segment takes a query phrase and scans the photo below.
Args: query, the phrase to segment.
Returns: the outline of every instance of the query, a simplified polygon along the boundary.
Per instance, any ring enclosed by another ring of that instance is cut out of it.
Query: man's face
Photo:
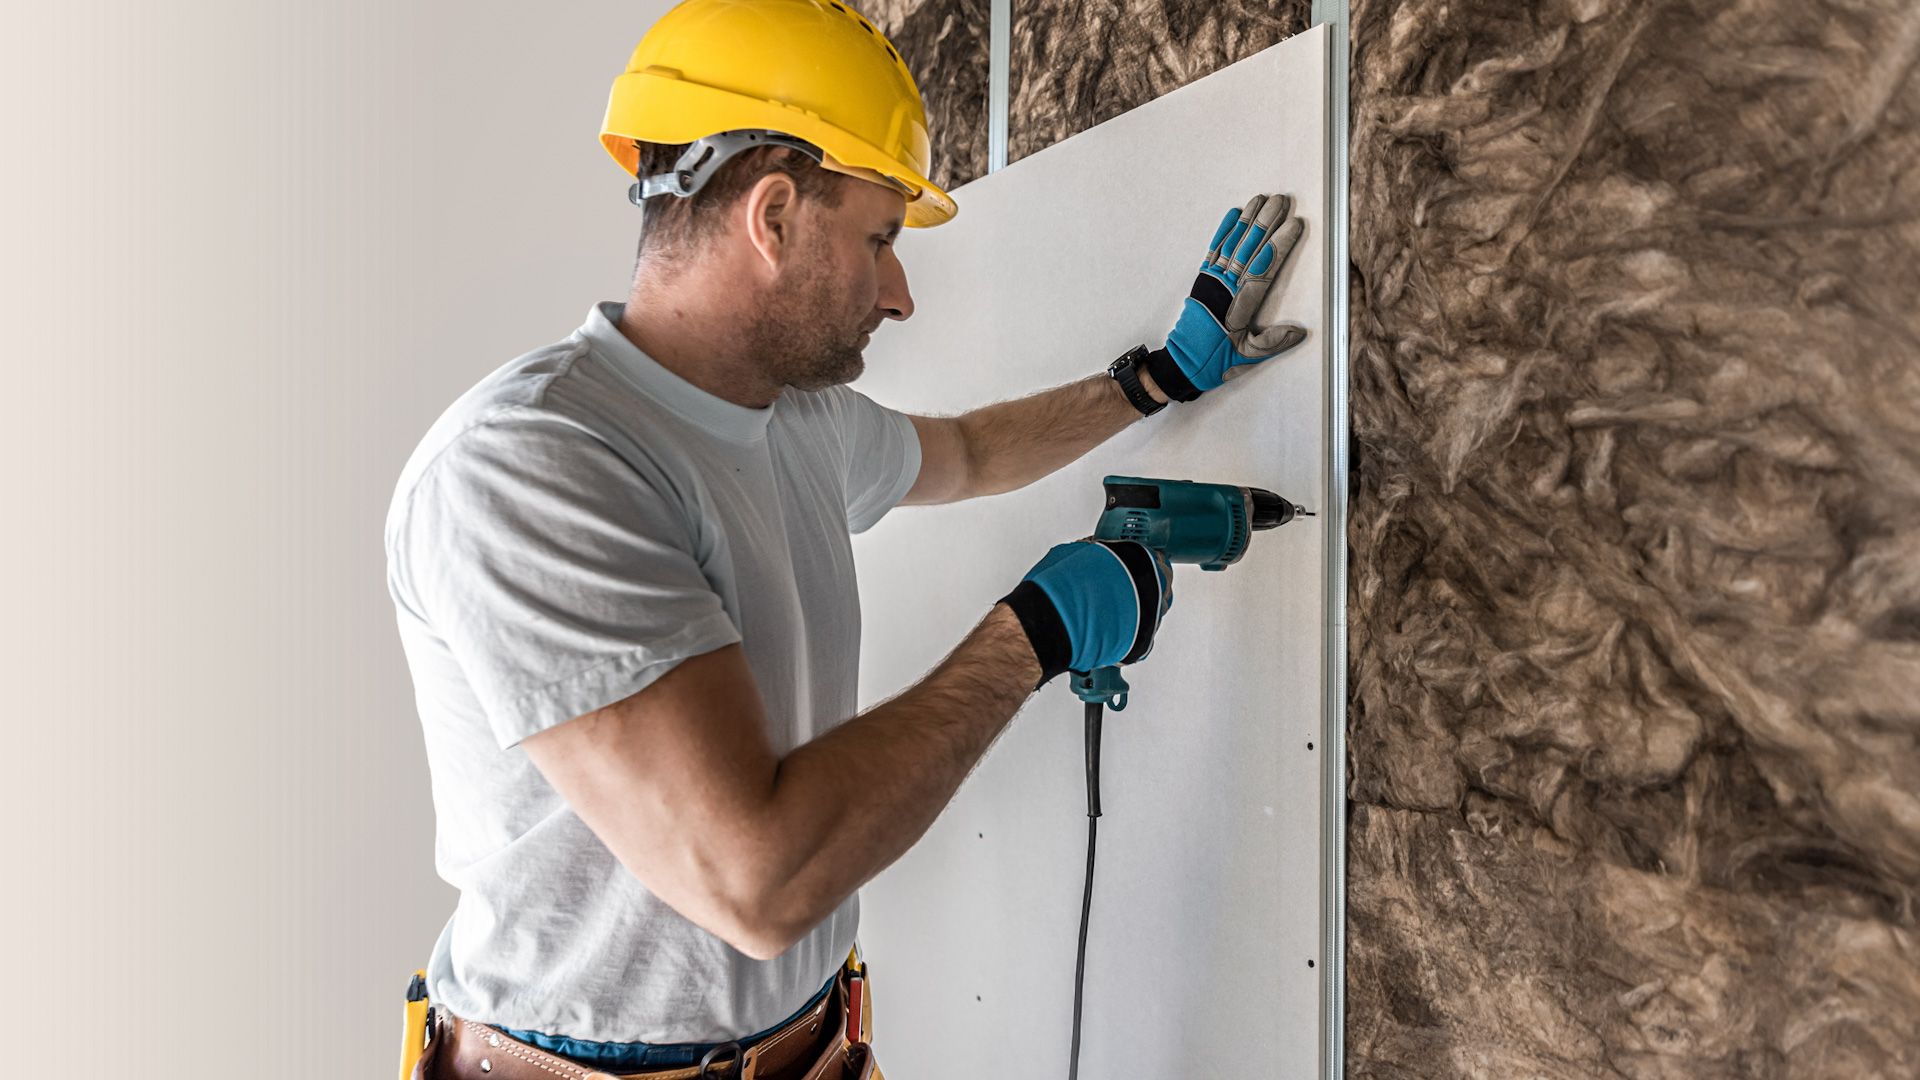
[[[905,273],[892,248],[904,218],[904,197],[875,183],[848,177],[841,181],[842,197],[837,208],[809,200],[795,220],[794,256],[786,263],[750,329],[754,350],[764,358],[769,374],[782,385],[809,392],[850,382],[864,370],[863,350],[881,320],[908,318],[913,308]]]

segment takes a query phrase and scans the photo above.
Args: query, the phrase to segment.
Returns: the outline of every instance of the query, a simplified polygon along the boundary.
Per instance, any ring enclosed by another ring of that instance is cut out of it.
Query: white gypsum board
[[[859,390],[908,412],[948,414],[1093,374],[1131,345],[1164,341],[1222,214],[1257,193],[1290,193],[1307,229],[1263,316],[1307,326],[1306,343],[1196,403],[1170,407],[1029,489],[949,507],[900,507],[856,543],[863,612],[862,701],[872,705],[920,679],[1053,543],[1089,535],[1102,505],[1101,477],[1111,473],[1261,486],[1319,511],[1325,495],[1327,32],[1318,27],[963,187],[955,221],[899,240],[918,310],[875,334]],[[1308,518],[1255,536],[1247,557],[1221,574],[1177,567],[1174,604],[1150,658],[1125,670],[1134,691],[1128,709],[1105,720],[1099,848],[1087,966],[1082,1076],[1308,1076],[1316,1072],[1320,949],[1320,765],[1325,533]],[[875,972],[877,1056],[888,1073],[926,1079],[1065,1076],[1086,833],[1082,706],[1060,677],[1029,702],[919,845],[864,890],[861,940]]]

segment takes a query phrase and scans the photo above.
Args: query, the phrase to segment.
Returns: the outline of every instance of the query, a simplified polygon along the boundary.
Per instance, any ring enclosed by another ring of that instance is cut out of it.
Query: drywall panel
[[[1222,212],[1257,192],[1293,193],[1308,228],[1268,315],[1308,326],[1306,344],[1206,399],[1144,421],[1074,465],[1021,492],[951,507],[901,508],[857,542],[865,628],[862,693],[869,704],[908,686],[941,658],[1052,543],[1088,534],[1101,507],[1100,477],[1109,472],[1261,485],[1316,509],[1323,504],[1324,478],[1326,31],[1317,28],[966,186],[953,224],[900,240],[919,308],[912,319],[877,333],[861,389],[908,411],[950,413],[1093,373],[1131,345],[1163,340]],[[1089,1077],[1308,1076],[1316,1069],[1319,975],[1319,810],[1324,534],[1310,518],[1258,536],[1246,559],[1222,574],[1179,568],[1175,603],[1153,657],[1127,671],[1135,696],[1106,726],[1100,844],[1089,954],[1082,1074]],[[1061,680],[1030,701],[920,844],[865,890],[862,940],[876,973],[877,1049],[888,1073],[920,1079],[1065,1076],[1086,832],[1082,708]]]

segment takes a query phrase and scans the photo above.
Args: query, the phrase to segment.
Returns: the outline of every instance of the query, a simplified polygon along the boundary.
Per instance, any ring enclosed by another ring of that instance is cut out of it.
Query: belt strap
[[[839,1011],[846,1008],[848,980],[843,970],[835,994],[829,994],[807,1012],[743,1052],[727,1043],[715,1049],[701,1065],[616,1073],[588,1067],[513,1038],[484,1023],[455,1016],[442,1007],[437,1008],[436,1026],[417,1076],[424,1080],[655,1080],[753,1080],[763,1077],[838,1076],[837,1072],[819,1069],[830,1058],[837,1061],[846,1049]]]
[[[836,979],[836,991],[743,1053],[725,1043],[708,1054],[703,1065],[617,1074],[589,1068],[513,1038],[488,1025],[452,1015],[444,1006],[429,1007],[421,971],[410,986],[400,1080],[479,1077],[485,1080],[702,1080],[709,1077],[736,1076],[744,1080],[787,1071],[811,1048],[827,1049],[819,1035],[823,1026],[836,1027],[829,1054],[822,1054],[806,1076],[827,1076],[827,1059],[844,1056],[859,1075],[877,1077],[868,1043],[872,1030],[872,1007],[866,968],[854,947]],[[430,1026],[431,1038],[423,1047],[421,1037]]]

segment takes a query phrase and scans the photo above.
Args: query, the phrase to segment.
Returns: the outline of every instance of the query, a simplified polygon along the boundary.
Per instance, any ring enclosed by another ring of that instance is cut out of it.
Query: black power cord
[[[1085,964],[1092,894],[1098,819],[1101,815],[1099,796],[1099,772],[1101,736],[1103,720],[1103,704],[1089,701],[1085,708],[1086,758],[1089,827],[1086,875],[1079,932],[1073,1014],[1072,1042],[1069,1079],[1077,1080],[1081,1030]]]

